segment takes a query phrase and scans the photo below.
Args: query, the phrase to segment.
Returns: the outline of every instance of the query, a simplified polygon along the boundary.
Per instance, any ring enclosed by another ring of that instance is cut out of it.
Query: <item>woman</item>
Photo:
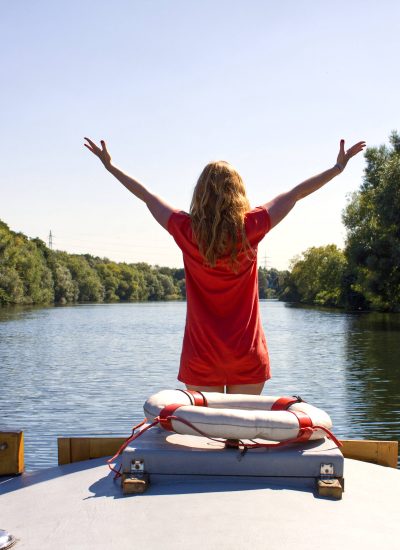
[[[343,171],[349,159],[364,149],[366,142],[359,142],[346,151],[342,139],[336,164],[322,173],[307,180],[269,202],[252,210],[249,204],[242,179],[236,170],[225,161],[211,162],[203,169],[195,188],[189,214],[176,210],[145,188],[141,183],[125,174],[113,165],[104,140],[99,146],[86,137],[85,146],[101,160],[107,170],[112,174],[130,191],[145,203],[156,220],[171,234],[182,251],[185,269],[187,300],[187,316],[178,379],[186,384],[187,388],[192,390],[224,392],[225,388],[228,393],[261,394],[265,381],[271,378],[267,346],[259,315],[257,273],[257,245],[264,235],[284,218],[299,200],[314,192]]]

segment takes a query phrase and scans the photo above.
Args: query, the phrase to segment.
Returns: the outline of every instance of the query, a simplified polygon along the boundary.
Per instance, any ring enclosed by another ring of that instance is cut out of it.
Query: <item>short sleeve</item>
[[[191,239],[191,222],[189,214],[185,212],[181,211],[182,212],[173,212],[170,216],[168,220],[167,227],[168,232],[172,235],[174,239],[177,244],[181,249],[185,248],[185,244]]]
[[[247,214],[245,220],[246,234],[250,244],[254,246],[260,242],[264,236],[268,233],[271,228],[271,222],[269,213],[265,206],[258,206],[248,213]]]

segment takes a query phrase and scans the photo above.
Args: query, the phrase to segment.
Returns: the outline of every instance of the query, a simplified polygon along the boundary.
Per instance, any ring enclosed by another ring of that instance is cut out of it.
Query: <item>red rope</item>
[[[338,447],[342,447],[343,445],[343,443],[337,439],[331,431],[323,426],[315,425],[314,428],[314,430],[322,430],[326,433],[328,438],[334,442]]]
[[[285,445],[290,443],[299,441],[299,435],[303,435],[306,430],[311,430],[311,434],[313,430],[312,428],[305,428],[299,431],[299,434],[296,438],[294,438],[280,442],[274,443],[254,443],[251,445],[244,443],[242,440],[238,439],[236,445],[234,440],[230,440],[230,447],[240,447],[240,445],[247,449],[253,448],[270,447],[275,447]],[[188,426],[201,435],[211,440],[223,443],[225,440],[216,439],[209,436],[205,433],[186,420],[175,416],[171,416],[170,420],[176,420]]]
[[[144,418],[144,420],[138,424],[132,427],[131,434],[132,435],[134,434],[135,430],[142,426],[147,422],[147,418]]]
[[[324,431],[327,434],[328,438],[334,441],[339,448],[342,444],[326,427],[321,426],[304,427],[300,429],[298,435],[294,438],[274,443],[261,443],[255,442],[252,444],[245,443],[241,440],[237,440],[237,445],[230,439],[230,446],[235,446],[239,448],[241,444],[245,450],[255,448],[265,448],[280,447],[289,444],[309,440],[314,431],[319,429]],[[188,426],[201,435],[213,441],[224,443],[225,440],[218,439],[211,437],[188,421],[182,418],[175,416],[168,417],[168,421],[176,420]]]
[[[131,442],[136,439],[146,431],[158,423],[159,421],[158,416],[154,422],[147,426],[142,430],[136,433],[135,434],[135,430],[141,427],[147,422],[147,417],[140,423],[133,427],[131,435],[125,440],[116,453],[113,457],[107,460],[108,468],[115,473],[114,479],[116,479],[122,475],[120,473],[122,465],[119,466],[118,470],[112,467],[111,464],[125,449],[129,444]]]
[[[229,446],[238,448],[243,447],[243,453],[249,449],[258,448],[273,448],[280,447],[285,445],[309,440],[311,436],[316,430],[323,430],[331,440],[339,447],[344,446],[334,435],[331,431],[323,426],[316,425],[314,426],[308,426],[300,429],[296,437],[282,441],[273,443],[261,443],[255,442],[248,444],[239,439],[237,441],[231,440]],[[113,457],[106,461],[111,471],[115,472],[114,480],[122,475],[121,473],[122,464],[117,470],[110,465],[125,449],[131,442],[135,440],[148,430],[161,422],[158,415],[153,422],[135,434],[136,429],[144,425],[148,421],[145,419],[137,425],[132,428],[132,433],[121,446]],[[170,415],[162,420],[170,422],[173,420],[180,422],[186,425],[202,436],[219,443],[225,443],[226,439],[218,439],[210,436],[185,419],[178,417],[174,415]]]

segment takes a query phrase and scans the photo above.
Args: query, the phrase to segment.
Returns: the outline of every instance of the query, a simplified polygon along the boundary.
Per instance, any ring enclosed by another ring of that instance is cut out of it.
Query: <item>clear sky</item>
[[[225,0],[70,0],[66,2],[35,0],[0,1],[1,118],[0,148],[2,159],[0,182],[0,218],[16,231],[48,241],[48,233],[53,231],[53,248],[108,257],[115,260],[182,267],[181,253],[170,236],[154,221],[145,206],[112,177],[83,145],[83,136],[106,141],[115,165],[136,177],[173,206],[187,211],[196,179],[208,160],[226,159],[242,173],[252,206],[260,205],[308,177],[334,165],[341,137],[349,146],[362,139],[372,146],[386,142],[391,129],[399,129],[399,99],[400,3],[396,0],[313,1]],[[260,264],[284,269],[291,258],[309,247],[335,243],[342,247],[346,233],[340,218],[348,193],[357,189],[362,180],[364,160],[360,154],[343,174],[303,201],[259,244]]]

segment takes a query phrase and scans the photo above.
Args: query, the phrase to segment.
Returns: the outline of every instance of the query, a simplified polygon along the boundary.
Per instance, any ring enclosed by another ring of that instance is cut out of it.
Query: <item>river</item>
[[[186,310],[185,302],[89,304],[47,308],[24,307],[0,308],[0,430],[6,428],[22,429],[25,433],[25,462],[28,470],[56,465],[57,460],[57,435],[105,434],[128,435],[132,425],[143,418],[142,404],[149,395],[163,388],[184,387],[176,381]],[[334,424],[334,433],[341,438],[400,439],[400,314],[346,313],[341,311],[298,307],[272,300],[261,300],[260,307],[271,358],[272,378],[265,386],[264,395],[297,395],[330,413]]]

